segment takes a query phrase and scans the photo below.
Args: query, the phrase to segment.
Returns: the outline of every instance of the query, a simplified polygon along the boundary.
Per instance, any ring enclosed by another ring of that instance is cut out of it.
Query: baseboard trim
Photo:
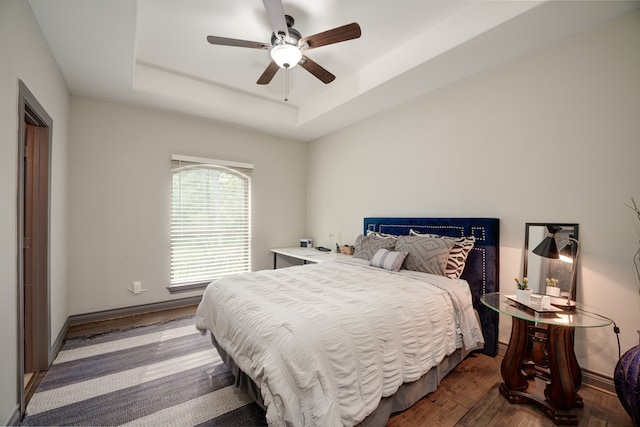
[[[582,370],[583,378],[583,384],[588,386],[610,394],[616,395],[615,384],[613,378],[588,370],[584,369]]]
[[[614,381],[612,377],[607,376],[591,371],[582,368],[582,385],[591,387],[612,394],[616,394]],[[498,342],[498,353],[500,356],[504,356],[506,352],[507,347],[506,343]]]
[[[13,412],[7,421],[4,425],[11,426],[19,426],[21,422],[21,418],[20,409],[19,405],[16,405]]]
[[[170,309],[183,307],[198,304],[201,300],[203,296],[196,296],[154,303],[145,304],[121,308],[70,316],[68,319],[67,327],[104,320],[117,318]]]
[[[51,365],[58,354],[64,345],[69,326],[69,318],[67,318],[56,339],[51,346],[49,350],[48,361],[48,366],[52,366]]]

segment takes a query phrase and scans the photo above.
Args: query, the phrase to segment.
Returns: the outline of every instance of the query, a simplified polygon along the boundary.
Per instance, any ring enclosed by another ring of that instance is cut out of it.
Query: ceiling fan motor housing
[[[300,32],[290,26],[288,29],[289,37],[288,37],[283,33],[275,34],[277,33],[272,33],[271,40],[271,44],[274,46],[285,43],[290,45],[297,46],[299,41],[302,37]]]

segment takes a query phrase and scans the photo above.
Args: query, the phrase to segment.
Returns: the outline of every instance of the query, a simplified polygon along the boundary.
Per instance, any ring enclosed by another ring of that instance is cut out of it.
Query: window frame
[[[252,270],[252,233],[251,229],[252,219],[252,173],[254,169],[254,164],[224,160],[173,154],[171,155],[170,164],[176,161],[189,163],[193,164],[208,165],[230,169],[234,172],[248,176],[247,205],[246,207],[248,216],[249,232],[248,246],[249,266],[248,272]],[[169,229],[169,284],[167,287],[170,293],[186,292],[204,289],[211,282],[222,276],[217,277],[210,280],[171,284],[171,270],[173,262],[171,258],[172,249],[172,235],[171,228],[173,200],[172,200],[174,168],[170,166],[170,183],[169,220],[170,224]]]

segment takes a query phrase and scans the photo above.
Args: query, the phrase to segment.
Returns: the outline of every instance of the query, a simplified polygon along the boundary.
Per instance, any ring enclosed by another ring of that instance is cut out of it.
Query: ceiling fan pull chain
[[[285,64],[285,82],[286,80],[285,87],[285,96],[284,101],[287,102],[288,102],[289,89],[289,66],[288,68]]]

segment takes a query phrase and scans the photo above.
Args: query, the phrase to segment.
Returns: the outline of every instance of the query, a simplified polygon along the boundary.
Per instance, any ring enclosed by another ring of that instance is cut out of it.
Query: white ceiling
[[[285,72],[281,69],[269,85],[257,85],[256,81],[270,60],[268,51],[208,44],[206,36],[211,35],[270,43],[271,28],[262,1],[252,0],[28,0],[73,95],[157,108],[218,120],[301,141],[313,139],[536,48],[566,37],[639,7],[640,1],[528,1],[322,0],[283,0],[284,11],[295,18],[294,28],[307,36],[353,22],[358,22],[362,30],[361,38],[307,51],[308,56],[337,76],[336,80],[327,86],[299,66],[289,71],[289,101],[285,103]]]

